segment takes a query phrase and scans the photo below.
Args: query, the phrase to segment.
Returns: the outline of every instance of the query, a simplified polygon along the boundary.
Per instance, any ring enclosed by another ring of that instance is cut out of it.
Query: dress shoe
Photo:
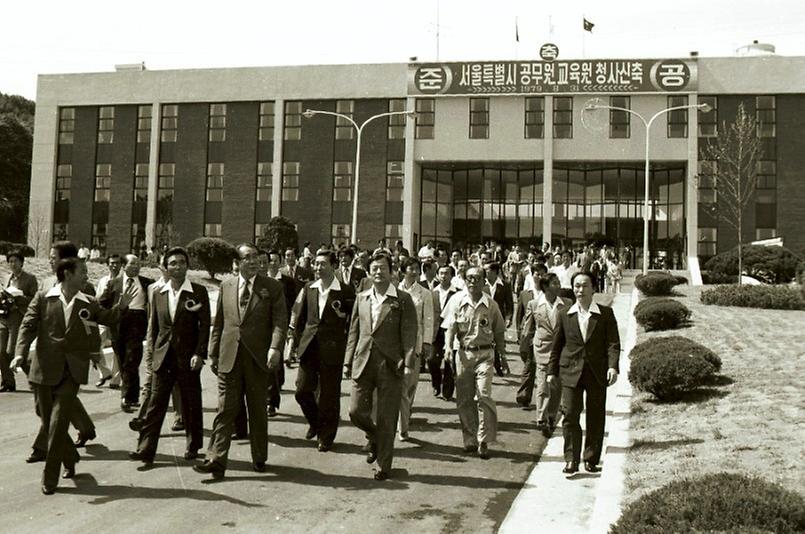
[[[126,413],[132,413],[133,409],[131,404],[125,401],[121,401],[120,406],[121,410]]]
[[[26,460],[25,459],[26,463],[34,463],[41,462],[46,460],[46,453],[38,450],[33,450],[32,452]]]
[[[373,476],[374,480],[381,481],[388,480],[389,476],[388,472],[381,470],[380,471],[376,471]]]
[[[193,467],[193,471],[204,474],[211,474],[213,478],[217,480],[223,479],[225,471],[221,466],[210,461],[205,461],[204,463],[195,465]]]
[[[12,384],[3,384],[0,388],[0,392],[12,392],[16,391],[16,386]]]
[[[112,376],[113,375],[110,375],[103,377],[98,381],[95,383],[96,387],[100,388],[104,386],[105,385],[107,381],[111,380]]]
[[[436,398],[437,397],[441,394],[440,393],[439,389],[433,388],[433,394]]]
[[[121,386],[118,384],[110,383],[109,386],[109,388],[115,390],[119,390]]]
[[[277,415],[277,411],[276,407],[270,405],[268,406],[267,415],[269,417],[276,417]]]
[[[369,451],[367,455],[366,462],[370,464],[375,462],[377,459],[377,444],[373,442],[369,442]]]
[[[254,462],[253,465],[253,470],[256,472],[262,473],[266,471],[266,462]]]
[[[75,477],[75,468],[74,466],[72,467],[66,467],[63,472],[62,477],[64,479],[71,479]]]
[[[305,439],[312,439],[316,437],[318,433],[316,429],[312,426],[309,426],[309,427],[305,435]]]
[[[236,440],[244,440],[248,438],[248,433],[243,433],[235,432],[237,433],[233,433],[231,439]]]
[[[130,459],[136,461],[140,461],[147,465],[153,464],[154,460],[153,456],[148,456],[144,454],[139,451],[133,451],[128,454]]]
[[[404,442],[409,440],[409,436],[408,432],[400,432],[399,439]]]
[[[41,490],[44,495],[51,495],[55,493],[55,488],[54,486],[46,485],[41,485]]]
[[[172,431],[184,431],[185,427],[182,421],[174,421],[171,428]]]
[[[186,460],[192,460],[196,459],[200,456],[199,455],[198,451],[190,450],[184,452],[183,458]]]
[[[319,452],[327,452],[331,449],[332,445],[331,443],[327,443],[322,441],[318,441],[317,448]]]
[[[584,463],[584,467],[587,472],[593,473],[597,473],[601,471],[601,467],[598,466],[590,461],[585,461]]]
[[[463,447],[463,451],[466,453],[472,453],[476,451],[477,449],[477,445],[466,445]]]
[[[143,420],[135,417],[131,420],[128,422],[129,427],[132,431],[139,432],[141,431],[143,424]]]
[[[579,465],[578,462],[577,462],[569,461],[571,462],[566,462],[566,464],[562,471],[563,473],[568,474],[572,474],[577,473],[579,469]]]
[[[481,442],[478,446],[478,454],[480,458],[485,460],[490,458],[490,454],[489,453],[487,444],[485,442]]]
[[[75,447],[85,447],[88,441],[93,440],[97,437],[95,432],[91,430],[91,432],[85,435],[79,432],[77,438],[75,442]]]

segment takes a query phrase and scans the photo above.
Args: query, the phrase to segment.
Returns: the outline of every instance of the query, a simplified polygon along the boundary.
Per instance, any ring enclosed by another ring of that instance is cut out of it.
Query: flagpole
[[[586,21],[586,17],[583,13],[583,21],[582,42],[582,59],[586,59],[586,29],[584,29],[584,21]]]

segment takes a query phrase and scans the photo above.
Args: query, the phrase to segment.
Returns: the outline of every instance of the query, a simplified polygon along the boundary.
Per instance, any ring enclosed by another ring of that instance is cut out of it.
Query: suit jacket
[[[549,304],[543,299],[539,298],[531,300],[527,305],[523,325],[523,336],[520,340],[520,353],[531,352],[533,346],[533,355],[537,363],[548,364],[554,335],[561,311],[569,309],[572,303],[569,299],[556,296],[563,303],[554,312]]]
[[[273,349],[281,351],[284,345],[288,322],[283,285],[274,279],[259,274],[256,275],[245,312],[241,315],[239,303],[238,288],[240,277],[232,277],[222,282],[210,342],[210,358],[217,364],[219,372],[227,373],[232,370],[240,345],[248,352],[263,371],[268,371],[268,350]]]
[[[619,369],[620,342],[617,324],[613,311],[610,307],[599,305],[600,314],[592,313],[588,323],[588,339],[584,341],[578,322],[578,313],[568,314],[569,309],[561,311],[554,335],[553,344],[548,365],[547,375],[559,375],[563,386],[575,387],[580,379],[584,365],[587,364],[601,387],[606,388],[606,376],[608,368]]]
[[[15,284],[16,288],[22,291],[23,295],[15,297],[14,304],[7,317],[0,318],[0,321],[7,322],[10,324],[14,324],[22,319],[31,301],[36,294],[38,289],[38,282],[35,276],[29,273],[22,271]],[[10,273],[0,278],[0,289],[6,289],[9,285],[11,274]]]
[[[80,384],[86,384],[88,380],[89,362],[90,353],[98,352],[99,335],[97,323],[110,324],[117,320],[118,310],[116,306],[110,310],[102,308],[94,297],[81,293],[74,296],[73,307],[69,319],[65,324],[64,311],[58,293],[49,290],[37,292],[24,315],[20,328],[15,354],[22,357],[27,363],[31,343],[37,338],[37,348],[31,359],[28,380],[32,383],[47,386],[57,386],[63,379],[65,368],[67,368],[74,381]]]
[[[161,366],[169,349],[173,349],[179,368],[189,369],[191,356],[196,355],[203,359],[207,357],[210,332],[210,307],[208,294],[205,287],[191,282],[192,292],[180,291],[175,316],[172,320],[169,311],[167,291],[163,292],[161,288],[155,290],[151,300],[148,333],[146,339],[147,348],[153,355],[153,370],[157,371]]]
[[[356,297],[355,291],[351,285],[339,282],[340,290],[331,289],[328,294],[325,306],[320,318],[319,301],[319,290],[312,286],[314,282],[308,282],[298,296],[294,305],[291,325],[294,341],[301,359],[305,359],[305,353],[312,340],[317,337],[321,361],[329,365],[342,365],[344,360],[348,332],[350,324],[350,320]]]
[[[305,283],[314,279],[314,274],[312,269],[303,267],[298,265],[295,268],[293,277],[290,272],[289,266],[285,265],[280,268],[281,273],[292,278],[298,282],[300,287],[305,284]]]
[[[353,379],[359,378],[370,356],[371,350],[375,348],[402,374],[401,363],[412,369],[415,365],[415,349],[417,337],[417,319],[415,307],[412,298],[405,291],[397,289],[397,297],[388,295],[382,304],[377,324],[372,329],[371,320],[371,303],[370,296],[374,289],[370,288],[357,296],[352,315],[346,350],[345,365],[351,368]]]
[[[494,297],[493,298],[498,305],[502,315],[506,320],[511,319],[514,311],[513,300],[513,295],[511,285],[507,282],[501,280],[502,284],[497,286]]]
[[[337,268],[335,272],[337,278],[341,284],[345,283],[351,285],[356,292],[361,284],[362,280],[366,279],[367,275],[366,271],[359,267],[353,266],[350,272],[350,276],[349,280],[344,280],[341,268]]]
[[[514,321],[517,329],[518,337],[523,344],[523,336],[529,335],[523,331],[523,329],[525,318],[526,308],[529,302],[537,298],[539,291],[535,290],[524,290],[519,293],[518,302],[515,311]],[[529,338],[526,346],[530,347],[531,339]],[[533,332],[529,333],[533,336]]]
[[[124,291],[122,275],[110,280],[99,300],[100,304],[106,308],[111,308],[117,302]],[[149,300],[151,292],[148,291],[150,285],[154,283],[154,280],[141,276],[137,276],[143,290],[145,299],[145,311],[147,312],[149,308]],[[110,328],[111,339],[114,341],[118,339],[120,332],[120,325],[127,312],[123,312],[119,318],[120,320]]]

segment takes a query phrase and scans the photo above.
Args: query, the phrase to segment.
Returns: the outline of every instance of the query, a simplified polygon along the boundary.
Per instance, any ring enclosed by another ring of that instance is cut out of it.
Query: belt
[[[463,350],[468,351],[475,351],[488,350],[494,348],[494,345],[488,344],[486,345],[465,345],[463,346]]]

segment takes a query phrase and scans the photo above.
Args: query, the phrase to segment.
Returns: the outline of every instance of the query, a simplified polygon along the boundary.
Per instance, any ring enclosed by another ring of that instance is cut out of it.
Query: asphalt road
[[[215,482],[191,470],[191,462],[183,460],[184,434],[169,431],[171,416],[167,417],[154,468],[143,472],[126,457],[135,444],[135,434],[126,426],[131,415],[120,412],[118,391],[85,386],[79,394],[97,426],[98,436],[83,452],[75,480],[62,481],[55,496],[43,496],[40,491],[41,464],[25,464],[38,423],[33,408],[33,398],[22,376],[18,374],[18,392],[0,394],[0,445],[5,454],[0,457],[0,531],[13,532],[227,532],[392,532],[402,526],[420,532],[496,532],[546,444],[544,438],[534,430],[534,411],[522,411],[514,401],[521,364],[512,343],[508,357],[514,376],[495,378],[493,391],[499,414],[499,442],[491,447],[492,458],[486,461],[463,452],[459,423],[454,403],[432,396],[428,375],[422,373],[414,407],[409,442],[396,444],[392,479],[377,483],[361,449],[365,437],[348,421],[349,381],[342,381],[341,426],[333,449],[327,453],[317,452],[314,442],[303,439],[307,426],[292,393],[296,370],[287,371],[279,417],[269,420],[269,463],[266,473],[252,472],[248,440],[233,442],[226,479]],[[202,372],[205,436],[209,436],[217,402],[214,377],[207,368]]]

